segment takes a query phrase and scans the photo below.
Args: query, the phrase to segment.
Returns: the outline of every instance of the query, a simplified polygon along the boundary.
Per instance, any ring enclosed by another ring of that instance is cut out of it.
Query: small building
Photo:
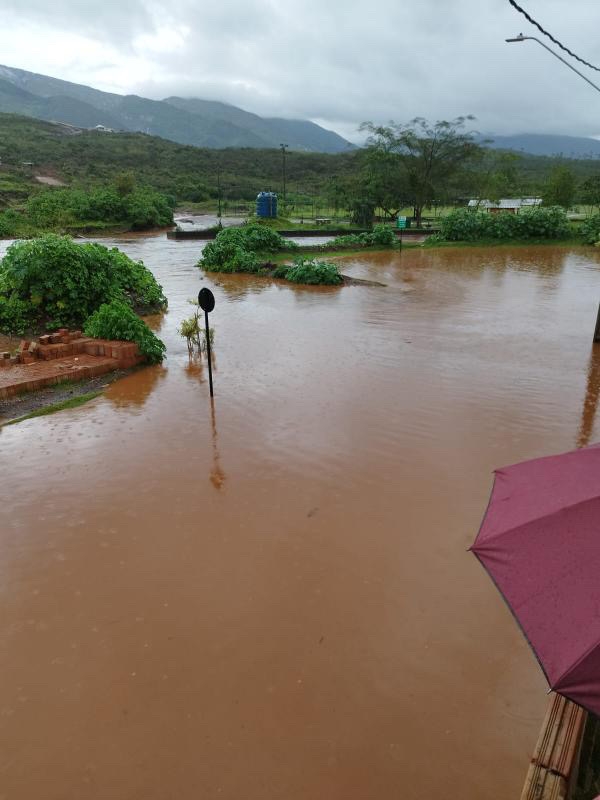
[[[484,210],[490,213],[506,212],[511,213],[517,213],[524,208],[530,208],[540,206],[542,202],[542,198],[538,197],[530,197],[528,198],[503,198],[497,201],[492,201],[485,199],[478,200],[474,199],[469,200],[468,207],[473,209]]]
[[[101,124],[98,124],[92,129],[99,132],[103,132],[110,133],[114,132],[113,129],[112,129]]]

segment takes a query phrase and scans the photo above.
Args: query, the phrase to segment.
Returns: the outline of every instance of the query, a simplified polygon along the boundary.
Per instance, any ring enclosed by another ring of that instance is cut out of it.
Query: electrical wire
[[[600,68],[593,65],[578,56],[565,46],[547,31],[522,8],[513,0],[508,0],[508,2],[532,24],[543,34],[548,37],[551,41],[576,60],[588,67],[600,73]]]

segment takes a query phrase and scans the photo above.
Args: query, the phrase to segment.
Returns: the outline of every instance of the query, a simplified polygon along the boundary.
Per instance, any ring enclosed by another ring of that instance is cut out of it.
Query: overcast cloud
[[[298,0],[294,3],[269,0],[172,0],[169,4],[142,0],[52,0],[1,0],[0,60],[4,64],[120,93],[134,93],[157,99],[174,95],[227,101],[261,115],[312,119],[356,141],[360,121],[407,121],[416,116],[439,119],[474,113],[478,130],[500,134],[526,132],[555,133],[600,137],[600,94],[535,42],[508,44],[503,40],[520,32],[544,38],[504,0],[381,0],[375,3],[353,0]],[[532,16],[580,56],[600,67],[600,3],[596,0],[519,0]],[[573,63],[600,86],[600,74]]]

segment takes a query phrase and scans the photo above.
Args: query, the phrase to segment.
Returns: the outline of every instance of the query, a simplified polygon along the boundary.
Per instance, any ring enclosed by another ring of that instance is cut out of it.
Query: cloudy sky
[[[600,94],[535,42],[507,44],[503,40],[520,32],[544,38],[505,0],[381,0],[371,3],[360,0],[175,0],[161,3],[149,0],[1,0],[0,59],[4,64],[120,93],[134,93],[157,99],[174,94],[226,101],[263,115],[312,119],[356,141],[360,121],[407,121],[416,116],[439,119],[474,113],[478,130],[487,133],[543,132],[600,137]],[[519,0],[519,4],[568,47],[590,62],[600,66],[600,1],[590,0]],[[600,85],[600,74],[581,66],[588,78]]]

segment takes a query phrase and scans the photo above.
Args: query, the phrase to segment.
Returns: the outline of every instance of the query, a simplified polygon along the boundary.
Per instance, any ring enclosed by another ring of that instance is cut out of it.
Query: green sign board
[[[397,227],[400,229],[405,229],[407,226],[407,218],[404,216],[397,218]]]

